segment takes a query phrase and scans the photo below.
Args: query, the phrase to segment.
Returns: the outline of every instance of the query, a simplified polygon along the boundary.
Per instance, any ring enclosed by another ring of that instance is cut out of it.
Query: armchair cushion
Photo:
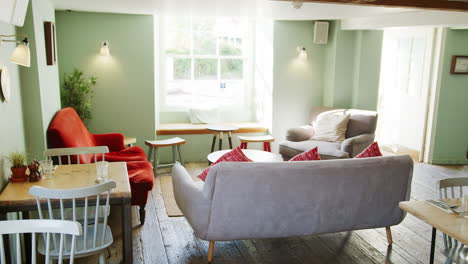
[[[96,146],[108,146],[110,152],[119,151],[125,149],[124,141],[124,137],[123,134],[119,133],[108,133],[106,134],[93,134]]]
[[[144,151],[141,147],[137,146],[133,146],[133,147],[126,148],[120,151],[117,151],[106,153],[105,156],[106,161],[113,162],[137,161],[147,161],[147,159],[146,155]]]
[[[286,161],[293,157],[301,153],[308,151],[313,148],[318,147],[318,152],[321,158],[321,159],[342,158],[347,158],[349,157],[348,153],[341,150],[341,144],[343,143],[337,142],[328,142],[322,141],[309,140],[300,142],[285,141],[280,143],[280,153]]]
[[[299,127],[295,128],[292,128],[287,131],[287,134],[286,139],[289,141],[297,142],[311,139],[314,134],[314,130],[312,126],[308,125]]]

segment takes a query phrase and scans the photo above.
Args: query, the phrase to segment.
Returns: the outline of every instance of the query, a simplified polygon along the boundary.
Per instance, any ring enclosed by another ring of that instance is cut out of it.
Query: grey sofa
[[[208,260],[212,260],[215,241],[221,241],[245,239],[272,238],[308,235],[362,229],[386,227],[390,245],[391,241],[390,226],[399,224],[406,214],[398,208],[399,202],[410,198],[413,163],[409,156],[389,156],[373,158],[324,160],[320,161],[263,163],[251,162],[226,162],[215,165],[210,171],[205,182],[194,182],[182,165],[176,164],[172,171],[174,193],[177,204],[192,227],[197,237],[210,241]]]
[[[279,152],[285,160],[289,160],[296,155],[309,150],[317,146],[322,159],[335,159],[353,157],[357,155],[373,142],[375,137],[375,132],[377,121],[377,112],[371,111],[352,109],[342,109],[323,107],[317,107],[312,110],[310,118],[309,125],[295,128],[288,129],[286,141],[279,143]],[[330,142],[310,140],[313,134],[313,123],[319,114],[329,111],[340,111],[351,114],[347,128],[346,139],[342,142]]]

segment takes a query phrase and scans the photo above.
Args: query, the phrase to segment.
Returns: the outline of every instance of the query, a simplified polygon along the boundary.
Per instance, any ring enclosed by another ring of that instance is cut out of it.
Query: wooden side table
[[[156,176],[158,168],[167,167],[174,165],[177,159],[177,153],[179,157],[179,161],[183,166],[184,162],[181,153],[180,149],[180,145],[187,143],[184,139],[177,137],[164,140],[146,140],[145,143],[149,148],[148,153],[148,159],[152,159],[154,172]],[[173,163],[167,164],[159,165],[159,160],[158,149],[161,147],[167,147],[172,145]]]
[[[219,136],[219,150],[222,150],[222,144],[224,132],[228,134],[229,148],[232,149],[232,131],[235,131],[239,129],[238,127],[231,125],[225,125],[221,124],[219,125],[211,125],[207,126],[207,129],[214,132],[211,150],[210,152],[214,152],[216,141],[216,140]]]
[[[130,137],[124,136],[124,144],[126,147],[130,147],[134,145],[136,143],[137,139],[134,137]]]
[[[274,137],[270,135],[265,135],[263,136],[238,136],[239,139],[241,143],[241,149],[247,149],[248,142],[249,143],[259,143],[257,142],[263,143],[264,151],[271,152],[271,142],[274,142]]]

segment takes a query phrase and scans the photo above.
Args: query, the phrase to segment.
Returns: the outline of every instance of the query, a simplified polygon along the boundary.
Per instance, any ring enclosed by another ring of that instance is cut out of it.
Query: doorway
[[[435,29],[431,28],[405,29],[389,29],[384,31],[378,106],[379,118],[377,132],[377,138],[383,149],[391,152],[409,154],[416,160],[422,161],[426,134],[428,105],[429,98],[434,37]]]

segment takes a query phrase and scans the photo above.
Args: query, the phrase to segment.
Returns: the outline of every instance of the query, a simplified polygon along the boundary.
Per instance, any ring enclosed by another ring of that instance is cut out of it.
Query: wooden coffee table
[[[279,162],[283,161],[282,155],[269,152],[258,150],[246,149],[242,149],[242,152],[250,159],[255,162]],[[213,163],[217,161],[220,157],[230,151],[232,150],[230,149],[226,150],[223,150],[210,153],[207,157],[210,162]]]

